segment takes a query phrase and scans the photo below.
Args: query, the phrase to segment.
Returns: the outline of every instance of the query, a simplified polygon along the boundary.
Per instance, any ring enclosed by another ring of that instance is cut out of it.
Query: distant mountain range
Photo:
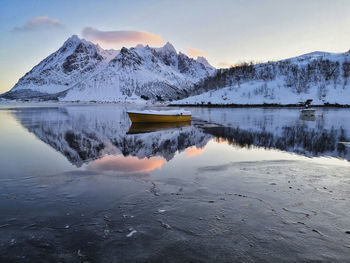
[[[168,42],[163,48],[153,48],[141,45],[128,49],[124,47],[120,50],[104,50],[99,46],[73,35],[64,43],[62,47],[42,61],[29,72],[23,76],[13,88],[1,97],[9,99],[38,99],[47,100],[51,99],[65,101],[117,101],[140,100],[157,100],[161,101],[178,99],[186,97],[190,94],[195,83],[214,74],[217,70],[209,64],[206,59],[201,57],[195,60],[182,53],[177,53],[174,47]]]
[[[256,64],[244,63],[238,66],[227,69],[214,69],[204,57],[199,57],[195,60],[176,50],[169,42],[161,48],[152,48],[148,46],[138,45],[134,48],[117,50],[104,50],[99,46],[73,35],[64,43],[62,47],[42,61],[29,72],[25,74],[9,92],[0,95],[0,99],[19,100],[97,101],[126,102],[134,101],[138,102],[153,101],[168,102],[187,105],[194,104],[234,104],[238,105],[247,104],[278,104],[282,105],[293,104],[312,99],[314,104],[335,104],[350,105],[350,52],[340,53],[314,52],[297,57],[279,61]]]

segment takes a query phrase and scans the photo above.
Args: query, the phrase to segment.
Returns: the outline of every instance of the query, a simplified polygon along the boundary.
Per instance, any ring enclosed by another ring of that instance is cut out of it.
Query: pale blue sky
[[[183,1],[129,1],[116,1],[62,0],[58,1],[24,0],[1,0],[0,17],[0,93],[9,90],[16,83],[18,79],[48,55],[58,49],[67,38],[73,34],[81,35],[83,27],[91,27],[103,31],[128,30],[144,31],[159,35],[166,41],[170,41],[178,51],[187,52],[190,47],[203,51],[210,62],[215,66],[226,64],[233,64],[244,61],[259,61],[276,60],[314,51],[344,52],[350,49],[350,1],[346,0],[261,0]],[[30,27],[30,19],[45,16],[58,23],[50,27]],[[121,45],[115,45],[116,50]]]

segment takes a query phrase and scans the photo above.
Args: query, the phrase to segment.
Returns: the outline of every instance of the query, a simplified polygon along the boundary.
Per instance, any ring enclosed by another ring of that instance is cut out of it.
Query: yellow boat
[[[167,123],[172,122],[187,122],[191,120],[191,112],[183,110],[177,110],[161,111],[149,110],[146,110],[142,111],[129,111],[127,112],[130,118],[133,123],[150,123],[148,122],[156,123],[163,122]]]

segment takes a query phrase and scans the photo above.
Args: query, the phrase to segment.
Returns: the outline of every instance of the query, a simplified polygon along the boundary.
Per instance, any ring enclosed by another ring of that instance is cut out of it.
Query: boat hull
[[[133,123],[150,123],[168,122],[166,123],[173,122],[187,122],[191,120],[191,115],[166,115],[150,114],[134,113],[128,112],[128,114],[130,118]]]

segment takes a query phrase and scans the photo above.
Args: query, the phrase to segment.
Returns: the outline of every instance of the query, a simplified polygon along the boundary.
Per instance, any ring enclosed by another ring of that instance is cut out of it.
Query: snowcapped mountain
[[[131,101],[144,102],[148,100],[153,101],[171,101],[175,104],[278,104],[284,105],[293,104],[312,99],[314,104],[336,104],[350,105],[350,52],[340,53],[314,52],[300,56],[275,62],[270,62],[258,64],[245,64],[227,69],[214,69],[204,57],[199,57],[195,60],[176,50],[169,42],[160,48],[138,45],[133,48],[123,48],[119,50],[105,50],[97,45],[73,35],[55,52],[42,61],[18,81],[16,85],[8,92],[0,96],[4,99],[79,101],[114,101],[120,102]]]
[[[48,94],[54,94],[68,89],[72,86],[81,81],[97,69],[107,64],[120,51],[110,50],[104,50],[97,45],[95,45],[74,35],[68,39],[59,50],[49,56],[41,62],[30,71],[23,76],[13,88],[10,93],[16,94],[20,95],[39,94],[45,93]]]
[[[206,58],[202,56],[198,56],[196,60],[196,61],[200,63],[206,67],[208,71],[212,71],[213,68],[209,63]]]
[[[284,60],[253,65],[254,64],[243,64],[239,66],[228,69],[221,69],[215,74],[196,85],[196,94],[190,97],[174,102],[174,104],[278,104],[286,105],[287,104],[294,104],[309,99],[313,99],[313,104],[337,104],[350,105],[350,52],[340,53],[313,52],[304,55]]]
[[[189,95],[193,86],[201,80],[214,74],[216,70],[203,58],[195,60],[181,53],[177,53],[175,49],[169,42],[162,48],[155,48],[139,45],[134,48],[117,50],[105,50],[98,46],[74,35],[65,42],[62,47],[42,61],[18,81],[12,90],[2,96],[11,99],[21,98],[29,99],[33,98],[56,99],[67,101],[124,101],[130,98],[160,100],[180,99]]]
[[[95,100],[100,101],[120,101],[127,100],[134,97],[139,98],[157,100],[169,100],[182,98],[189,95],[195,83],[215,73],[215,69],[209,65],[198,62],[181,53],[177,53],[174,47],[168,42],[164,47],[156,49],[147,46],[145,47],[140,45],[132,49],[122,48],[119,54],[108,63],[108,65],[101,70],[97,70],[94,74],[83,82],[78,83],[71,88],[62,100],[69,101],[74,101],[78,100],[85,101]]]

